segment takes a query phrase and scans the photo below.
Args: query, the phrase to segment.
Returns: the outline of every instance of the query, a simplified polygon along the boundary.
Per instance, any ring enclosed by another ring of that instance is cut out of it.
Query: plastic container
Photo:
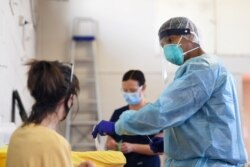
[[[16,129],[16,125],[14,123],[8,122],[10,123],[0,123],[0,167],[5,167],[7,151],[7,146],[9,143],[10,138],[12,134],[15,130]]]
[[[0,147],[0,167],[5,167],[6,161],[7,150],[7,146],[2,146],[4,147]]]
[[[83,41],[91,41],[95,40],[96,32],[96,25],[95,21],[90,18],[76,18],[75,20],[74,18],[73,29],[73,36],[72,38],[73,40],[78,42]]]
[[[126,163],[126,159],[122,152],[116,151],[88,151],[84,152],[72,152],[72,159],[74,166],[75,167],[77,167],[80,163],[85,161],[88,160],[93,162],[96,167],[123,167]]]
[[[11,136],[14,131],[15,131],[16,127],[16,125],[14,123],[10,122],[8,123],[0,123],[0,149],[3,146],[8,144]]]

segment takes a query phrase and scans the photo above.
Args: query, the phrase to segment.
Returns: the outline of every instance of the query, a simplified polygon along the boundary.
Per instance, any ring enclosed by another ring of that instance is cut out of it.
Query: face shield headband
[[[168,29],[164,31],[162,31],[159,35],[160,40],[166,36],[175,35],[187,35],[191,34],[190,29],[186,28],[187,29]]]
[[[73,80],[74,70],[74,64],[70,63],[67,65],[70,65],[71,72],[70,77],[70,83],[67,89],[67,94],[64,102],[65,108],[66,109],[65,112],[65,116],[63,120],[67,117],[68,114],[71,109],[71,108],[73,105],[72,103],[70,107],[68,105],[68,100],[70,99],[71,95],[69,91],[70,91],[71,85]]]

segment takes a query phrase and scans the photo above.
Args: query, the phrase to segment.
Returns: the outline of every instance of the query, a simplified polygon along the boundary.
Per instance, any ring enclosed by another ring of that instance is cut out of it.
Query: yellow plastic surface
[[[4,146],[0,148],[0,167],[5,167],[6,160],[7,146]]]
[[[126,160],[124,156],[121,152],[115,151],[87,151],[85,152],[72,152],[72,160],[75,167],[76,167],[81,163],[87,160],[88,160],[92,161],[95,165],[97,167],[123,167],[126,162]],[[7,146],[3,146],[5,147],[0,148],[0,167],[5,167],[7,151]]]
[[[122,152],[116,151],[88,151],[84,152],[72,152],[72,157],[73,163],[75,167],[85,160],[89,160],[93,162],[96,166],[97,167],[122,167],[125,165],[126,161],[126,160]]]

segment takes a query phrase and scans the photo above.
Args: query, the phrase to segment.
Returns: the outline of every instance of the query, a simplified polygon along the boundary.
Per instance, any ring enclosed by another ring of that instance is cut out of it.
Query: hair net
[[[181,35],[187,39],[198,44],[200,43],[198,33],[198,31],[195,25],[192,21],[185,17],[173,17],[165,22],[160,28],[158,33],[160,40],[164,37],[172,35]]]

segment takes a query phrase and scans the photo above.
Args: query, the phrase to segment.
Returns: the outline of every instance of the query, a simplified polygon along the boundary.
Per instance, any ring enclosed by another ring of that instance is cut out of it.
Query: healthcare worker
[[[122,152],[126,158],[126,163],[124,167],[134,167],[138,166],[145,167],[160,167],[160,160],[159,155],[153,152],[149,145],[150,142],[154,136],[162,136],[162,132],[157,134],[147,135],[133,135],[135,136],[127,135],[119,135],[115,134],[107,137],[106,146],[107,150],[117,150]],[[122,83],[123,97],[128,104],[115,110],[111,117],[110,122],[114,122],[118,121],[121,114],[127,110],[133,110],[137,111],[148,103],[145,97],[146,81],[143,72],[139,70],[129,70],[123,75],[122,79]]]
[[[173,82],[166,87],[156,102],[147,105],[141,108],[139,112],[129,110],[123,113],[115,124],[104,120],[98,124],[92,133],[94,139],[98,134],[103,135],[107,134],[146,135],[156,133],[160,130],[164,129],[164,152],[167,154],[166,167],[233,167],[244,166],[247,160],[247,157],[242,137],[240,114],[235,86],[232,76],[222,63],[217,56],[205,53],[200,46],[198,33],[195,24],[187,18],[183,17],[174,17],[165,22],[159,29],[159,40],[164,52],[165,58],[172,63],[180,66],[176,72]]]
[[[74,167],[71,158],[71,152],[69,143],[59,134],[56,131],[58,124],[66,118],[69,111],[73,104],[73,97],[78,95],[79,89],[79,82],[77,78],[73,73],[73,65],[69,66],[65,64],[55,61],[32,60],[26,64],[29,65],[28,78],[27,84],[31,95],[34,99],[34,103],[32,107],[32,110],[28,118],[12,135],[8,146],[6,167]],[[77,167],[94,167],[93,163],[89,161],[84,161]]]

